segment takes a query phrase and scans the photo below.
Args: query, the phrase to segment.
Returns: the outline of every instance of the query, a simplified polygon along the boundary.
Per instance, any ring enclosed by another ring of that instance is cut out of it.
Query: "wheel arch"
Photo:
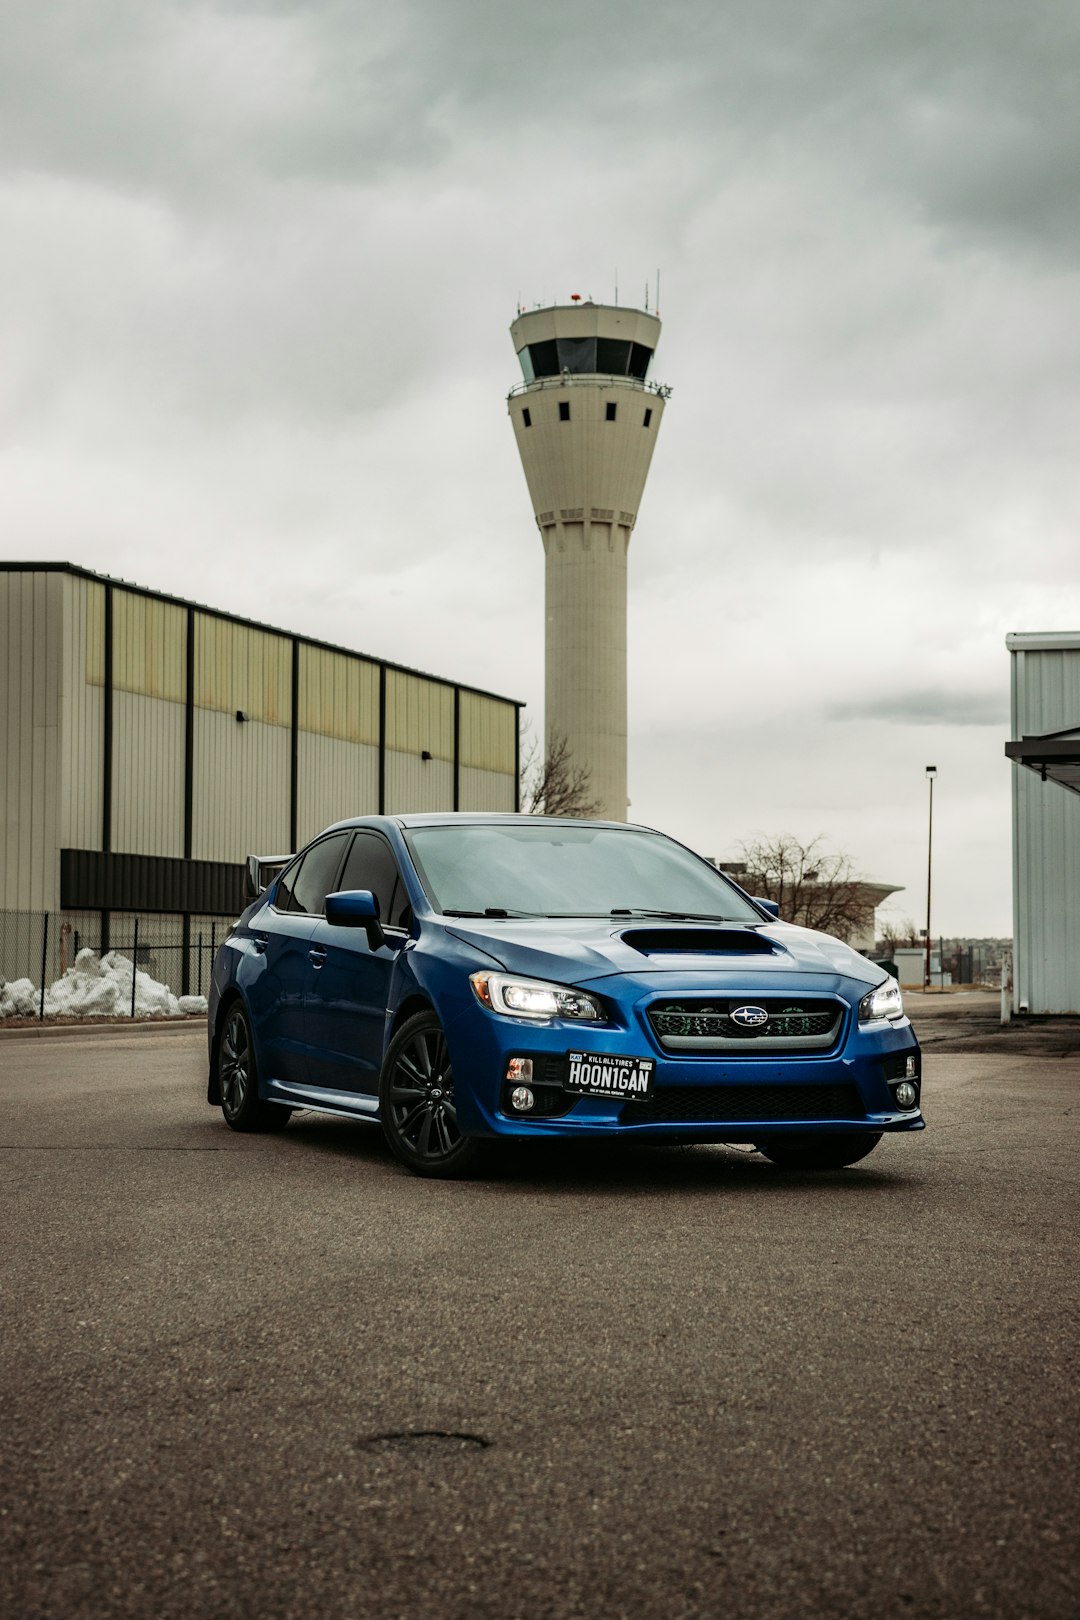
[[[430,996],[414,989],[400,1004],[395,1011],[390,1025],[387,1030],[386,1045],[387,1049],[400,1028],[412,1017],[421,1012],[436,1011]]]

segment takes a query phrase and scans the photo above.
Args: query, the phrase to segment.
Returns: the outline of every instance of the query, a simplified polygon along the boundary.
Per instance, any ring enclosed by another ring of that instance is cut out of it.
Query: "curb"
[[[15,1041],[21,1038],[34,1039],[79,1038],[86,1036],[121,1036],[128,1037],[149,1032],[174,1036],[198,1031],[205,1040],[206,1033],[206,1019],[204,1014],[176,1020],[139,1020],[111,1021],[96,1019],[79,1023],[56,1025],[41,1022],[12,1029],[0,1028],[0,1046],[6,1041]]]

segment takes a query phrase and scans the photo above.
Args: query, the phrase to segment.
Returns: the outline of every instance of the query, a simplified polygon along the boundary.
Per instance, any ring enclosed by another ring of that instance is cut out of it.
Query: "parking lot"
[[[480,1183],[422,1183],[397,1167],[371,1128],[304,1114],[277,1138],[236,1137],[206,1105],[202,1031],[132,1031],[0,1040],[4,1300],[0,1445],[0,1608],[9,1616],[642,1617],[1070,1617],[1077,1612],[1077,1191],[1080,1062],[1067,1052],[927,1050],[924,1134],[887,1139],[864,1165],[824,1176],[786,1175],[738,1149],[520,1150]]]

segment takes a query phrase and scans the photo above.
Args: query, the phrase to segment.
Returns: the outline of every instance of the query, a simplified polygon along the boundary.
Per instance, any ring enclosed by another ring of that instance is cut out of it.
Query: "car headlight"
[[[549,982],[485,971],[470,974],[470,983],[477,998],[486,1009],[497,1013],[540,1020],[555,1018],[593,1022],[605,1022],[604,1014],[600,1006],[593,998],[581,991]]]
[[[892,978],[888,978],[882,983],[863,997],[859,1005],[859,1022],[864,1023],[888,1019],[895,1020],[903,1017],[904,1013],[901,991],[898,982]]]

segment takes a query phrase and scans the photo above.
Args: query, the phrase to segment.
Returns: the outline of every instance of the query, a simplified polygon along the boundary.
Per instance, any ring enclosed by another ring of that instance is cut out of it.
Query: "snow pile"
[[[78,952],[74,965],[45,991],[44,1016],[130,1017],[134,987],[134,1017],[178,1017],[206,1013],[207,1001],[201,996],[176,997],[168,987],[136,968],[132,960],[115,951],[99,958],[91,948],[84,948]],[[37,1015],[40,1005],[40,993],[27,978],[7,983],[0,982],[0,1017]]]
[[[0,982],[0,1017],[17,1016],[37,1016],[40,1006],[40,997],[31,980],[26,977],[12,982]]]

